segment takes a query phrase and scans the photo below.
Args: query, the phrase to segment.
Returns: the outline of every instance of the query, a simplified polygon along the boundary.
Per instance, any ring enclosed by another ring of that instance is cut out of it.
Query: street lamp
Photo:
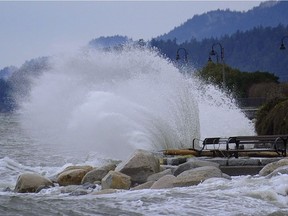
[[[177,51],[176,57],[176,61],[180,60],[180,53],[179,55],[180,50],[183,50],[184,52],[184,62],[187,63],[188,63],[188,53],[186,49],[184,48],[179,48]]]
[[[214,50],[214,46],[218,45],[220,48],[221,53],[219,54],[221,54],[220,58],[221,57],[222,68],[223,84],[224,89],[226,86],[225,72],[224,67],[224,50],[223,46],[219,43],[214,43],[212,46],[212,48],[210,52],[210,55],[213,56],[217,54],[218,53]]]
[[[287,36],[285,36],[281,39],[281,43],[280,50],[285,50],[286,48],[284,44],[284,39],[287,38],[288,38],[288,34]]]
[[[219,60],[219,57],[217,52],[215,51],[216,57],[216,61],[218,64]],[[209,55],[208,62],[212,62],[211,53],[209,53]]]

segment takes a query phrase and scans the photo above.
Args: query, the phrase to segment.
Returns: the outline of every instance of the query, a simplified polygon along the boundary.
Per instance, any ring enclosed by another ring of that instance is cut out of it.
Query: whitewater
[[[155,152],[171,148],[190,148],[194,138],[200,139],[213,136],[220,136],[224,137],[255,134],[253,124],[238,107],[234,99],[214,86],[203,83],[194,76],[195,71],[191,68],[178,69],[175,64],[151,48],[139,48],[127,47],[123,50],[101,52],[89,49],[79,53],[52,57],[49,63],[51,67],[38,77],[31,79],[32,87],[27,97],[18,99],[22,106],[17,113],[0,115],[1,130],[0,175],[0,215],[288,215],[288,176],[284,174],[267,179],[259,176],[237,176],[230,179],[210,179],[196,186],[157,190],[123,191],[112,194],[75,196],[60,187],[42,190],[36,194],[16,194],[7,188],[13,189],[18,176],[25,172],[35,172],[47,177],[55,175],[70,165],[82,165],[101,166],[112,160],[124,160],[137,149],[144,149]],[[92,190],[100,190],[99,186]]]

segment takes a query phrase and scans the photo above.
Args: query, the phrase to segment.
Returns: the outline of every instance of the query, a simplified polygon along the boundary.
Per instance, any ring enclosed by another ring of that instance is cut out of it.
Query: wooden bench
[[[200,156],[202,156],[205,151],[209,151],[215,156],[229,157],[234,156],[235,158],[239,158],[239,154],[246,153],[258,153],[256,154],[267,152],[271,152],[278,153],[275,155],[286,157],[286,151],[287,147],[288,135],[267,135],[263,136],[237,136],[226,138],[215,137],[209,138],[205,138],[202,142],[202,149],[198,150]],[[195,149],[195,143],[198,139],[194,139],[192,149]],[[224,145],[224,148],[220,148],[221,144]],[[213,147],[209,149],[208,146],[213,146]]]

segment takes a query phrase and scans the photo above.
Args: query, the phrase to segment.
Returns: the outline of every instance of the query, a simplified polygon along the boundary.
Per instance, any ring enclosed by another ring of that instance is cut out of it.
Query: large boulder
[[[150,175],[147,179],[147,181],[156,181],[160,179],[162,177],[166,175],[171,175],[173,174],[171,169],[167,169],[161,172]]]
[[[65,168],[65,169],[58,173],[54,175],[49,177],[50,180],[55,183],[58,183],[57,180],[60,175],[65,172],[71,170],[79,169],[83,169],[87,171],[88,172],[93,169],[93,167],[88,165],[83,165],[85,166],[69,166]]]
[[[220,169],[214,166],[206,166],[202,167],[199,167],[194,169],[188,170],[185,171],[178,175],[174,181],[173,182],[173,186],[176,187],[184,187],[189,186],[196,185],[202,182],[207,179],[215,177],[223,177],[223,175]]]
[[[18,177],[14,191],[20,193],[33,193],[38,192],[42,189],[44,188],[53,187],[54,186],[52,182],[47,178],[38,174],[34,173],[25,173],[23,174],[22,174]]]
[[[98,195],[109,194],[116,193],[119,191],[116,189],[103,189],[105,190],[96,191],[89,194],[92,195]]]
[[[102,179],[101,183],[102,189],[124,189],[128,190],[130,188],[131,184],[131,180],[130,176],[124,174],[116,171],[109,171],[107,175]]]
[[[136,186],[130,189],[131,190],[137,190],[150,189],[152,185],[153,185],[155,181],[147,181],[147,182]]]
[[[115,170],[116,166],[115,164],[111,164],[102,167],[93,169],[90,171],[86,173],[81,182],[81,184],[90,183],[94,183],[100,181],[106,176],[109,171],[114,170]]]
[[[280,174],[282,175],[283,174],[288,174],[288,165],[279,167],[276,169],[271,173],[266,176],[268,178],[272,178],[270,177],[276,176]]]
[[[86,174],[89,171],[86,169],[73,169],[62,172],[59,176],[58,174],[57,180],[57,183],[61,186],[76,185],[80,185],[83,178]]]
[[[126,161],[124,161],[117,166],[115,170],[116,171],[123,173],[131,177],[132,183],[143,183],[147,181],[147,177],[151,175],[160,171],[160,166],[159,159],[153,155],[153,153],[143,150],[138,150]]]
[[[176,179],[177,178],[173,175],[166,175],[162,177],[151,186],[151,189],[158,189],[173,188],[174,186],[174,182]]]
[[[92,170],[93,168],[94,167],[87,165],[79,166],[75,165],[77,166],[69,166],[64,169],[64,170],[57,174],[57,177],[62,174],[62,173],[70,170],[81,169],[86,170],[88,172]]]
[[[200,160],[192,158],[187,161],[187,162],[180,165],[178,167],[174,172],[174,175],[177,176],[181,173],[187,170],[193,169],[199,167],[209,166],[213,166],[219,168],[219,164],[214,162]]]
[[[278,161],[270,163],[265,166],[260,170],[259,175],[262,176],[266,176],[271,173],[278,168],[282,166],[284,166],[288,165],[288,159],[284,158],[286,159],[282,159]]]

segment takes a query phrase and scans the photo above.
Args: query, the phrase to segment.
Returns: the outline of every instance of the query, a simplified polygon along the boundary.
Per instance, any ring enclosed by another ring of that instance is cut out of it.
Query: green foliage
[[[226,90],[233,93],[237,97],[248,97],[249,90],[252,85],[258,83],[271,83],[269,82],[277,83],[279,78],[274,75],[267,72],[253,72],[255,73],[242,72],[237,69],[234,69],[224,64],[224,69],[226,85]],[[212,83],[219,86],[219,87],[223,87],[223,64],[217,64],[209,62],[203,69],[198,71],[197,74],[200,78],[209,83]]]
[[[255,128],[258,135],[270,135],[287,134],[288,132],[288,99],[286,98],[275,98],[269,102],[260,109],[257,114]]]

